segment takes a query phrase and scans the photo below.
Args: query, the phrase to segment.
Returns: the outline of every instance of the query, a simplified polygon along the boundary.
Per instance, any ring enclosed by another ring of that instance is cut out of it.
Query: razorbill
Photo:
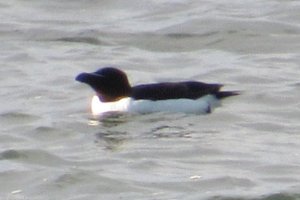
[[[109,112],[151,113],[154,112],[178,112],[200,114],[210,113],[214,108],[220,105],[220,100],[227,97],[238,95],[239,93],[235,91],[220,91],[222,84],[210,84],[196,81],[174,82],[164,82],[160,83],[144,84],[133,86],[130,85],[126,74],[119,69],[111,67],[105,67],[91,73],[81,73],[76,78],[77,81],[88,84],[96,93],[92,99],[91,108],[93,115],[99,115]]]

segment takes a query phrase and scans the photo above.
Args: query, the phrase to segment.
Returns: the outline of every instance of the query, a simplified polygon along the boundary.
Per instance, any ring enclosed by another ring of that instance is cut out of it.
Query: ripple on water
[[[250,198],[244,197],[213,197],[208,199],[211,200],[298,200],[300,197],[300,195],[298,194],[291,194],[281,193],[277,193],[275,194],[267,195],[263,195],[260,197],[254,197],[256,198],[248,197]]]
[[[40,119],[40,117],[35,115],[19,112],[8,112],[0,114],[0,122],[7,125],[10,124],[17,125],[31,123],[36,121]]]
[[[65,42],[78,43],[84,43],[92,45],[101,45],[102,43],[99,39],[92,37],[61,37],[63,38],[58,38],[57,41]]]
[[[32,130],[31,128],[28,132],[28,136],[29,136],[35,140],[42,141],[56,141],[60,139],[65,139],[65,138],[68,133],[68,131],[60,129],[55,127],[45,126],[40,126],[36,127]]]
[[[0,160],[13,160],[24,163],[37,165],[48,166],[57,166],[66,164],[66,161],[55,155],[54,155],[42,150],[31,149],[27,150],[21,150],[9,149],[11,150],[6,150],[1,152],[0,155]]]

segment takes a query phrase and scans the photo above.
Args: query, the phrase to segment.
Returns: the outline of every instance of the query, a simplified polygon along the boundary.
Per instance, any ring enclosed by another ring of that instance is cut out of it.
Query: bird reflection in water
[[[104,115],[99,116],[96,118],[94,117],[89,119],[89,125],[94,126],[98,126],[101,130],[97,133],[94,135],[96,136],[95,143],[104,148],[111,151],[117,151],[121,149],[121,148],[124,144],[129,138],[129,134],[125,131],[123,131],[113,130],[113,127],[116,127],[127,122],[129,117],[125,115],[127,114],[122,113],[118,113],[114,112],[115,113],[107,113]]]

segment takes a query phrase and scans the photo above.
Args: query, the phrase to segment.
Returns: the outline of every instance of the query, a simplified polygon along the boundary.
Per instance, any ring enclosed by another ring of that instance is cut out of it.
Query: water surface
[[[223,0],[218,2],[185,0],[167,1],[117,1],[98,1],[92,0],[60,1],[13,0],[0,3],[0,41],[0,78],[1,84],[0,125],[0,195],[1,199],[29,199],[33,200],[46,199],[148,199],[252,199],[300,199],[300,153],[299,149],[300,87],[299,2],[274,0],[231,1]],[[193,80],[223,83],[226,89],[241,90],[243,95],[225,100],[222,106],[209,115],[197,115],[158,113],[143,115],[125,115],[97,120],[91,118],[88,107],[92,91],[87,87],[74,81],[74,76],[83,71],[92,71],[107,65],[117,66],[126,71],[132,84],[163,81]]]

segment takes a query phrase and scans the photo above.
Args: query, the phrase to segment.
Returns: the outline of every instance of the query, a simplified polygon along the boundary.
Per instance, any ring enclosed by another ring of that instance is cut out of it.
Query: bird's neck
[[[124,98],[132,96],[131,95],[131,90],[130,90],[126,92],[124,92],[124,94],[117,95],[109,94],[105,94],[97,92],[96,93],[96,94],[101,102],[105,103],[108,102],[113,102],[118,101]]]

